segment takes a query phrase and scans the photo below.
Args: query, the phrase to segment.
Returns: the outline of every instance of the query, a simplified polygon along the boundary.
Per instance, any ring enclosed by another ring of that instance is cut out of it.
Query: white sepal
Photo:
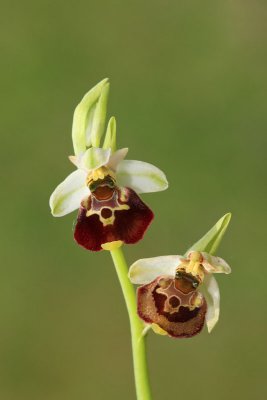
[[[206,275],[202,286],[204,295],[207,302],[207,307],[208,305],[206,316],[206,321],[208,332],[210,333],[218,321],[220,312],[220,294],[218,285],[216,280],[213,275]]]
[[[167,189],[168,183],[165,174],[159,169],[151,164],[145,162],[132,160],[124,160],[118,165],[117,172],[117,181],[119,186],[128,187],[132,188],[135,192],[140,193],[145,193],[161,191]]]
[[[80,170],[76,170],[68,176],[63,182],[59,184],[52,194],[50,198],[49,203],[51,209],[52,215],[56,217],[60,217],[65,215],[79,208],[81,202],[85,197],[89,196],[90,192],[88,188],[85,184],[86,178],[86,172]]]
[[[180,264],[183,257],[178,255],[171,255],[167,256],[163,256],[150,258],[141,259],[132,264],[129,270],[129,278],[133,284],[147,284],[149,283],[158,277],[164,275],[170,276],[174,279],[176,269]]]

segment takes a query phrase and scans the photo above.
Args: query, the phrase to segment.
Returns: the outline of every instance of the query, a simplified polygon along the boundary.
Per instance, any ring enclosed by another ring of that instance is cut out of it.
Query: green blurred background
[[[86,91],[106,76],[112,81],[108,115],[116,115],[118,125],[119,147],[130,146],[129,158],[152,162],[166,172],[171,187],[166,192],[144,195],[143,199],[153,208],[156,217],[144,240],[137,245],[125,248],[129,264],[138,258],[183,252],[215,223],[225,212],[232,211],[234,218],[218,253],[232,265],[233,275],[218,277],[222,297],[220,322],[211,335],[206,332],[190,340],[175,340],[149,334],[148,351],[154,399],[265,399],[267,395],[266,382],[266,285],[267,277],[264,229],[266,134],[266,38],[267,3],[263,0],[191,1],[61,1],[3,0],[1,16],[1,141],[2,185],[0,311],[0,398],[4,400],[36,400],[135,399],[133,381],[128,320],[117,279],[108,253],[93,254],[85,251],[73,242],[72,229],[75,213],[61,219],[51,218],[48,202],[51,191],[73,169],[66,156],[72,154],[71,127],[74,108]]]

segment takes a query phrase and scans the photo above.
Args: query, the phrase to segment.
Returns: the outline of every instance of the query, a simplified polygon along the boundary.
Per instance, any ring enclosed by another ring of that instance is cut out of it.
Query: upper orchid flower
[[[185,256],[178,255],[157,257],[138,260],[131,267],[129,273],[130,280],[134,283],[144,285],[139,287],[137,292],[138,310],[139,315],[146,323],[151,324],[153,329],[158,333],[165,334],[176,338],[191,337],[200,332],[203,327],[205,319],[209,333],[218,321],[219,315],[219,304],[220,298],[219,289],[216,281],[212,274],[215,273],[223,273],[228,274],[232,271],[229,266],[223,259],[199,250],[199,242],[189,250]],[[221,221],[221,235],[219,241],[229,221],[229,215],[227,221],[225,216]],[[203,244],[205,238],[211,233],[209,232],[202,240]],[[209,243],[211,243],[212,239],[210,234]]]
[[[88,93],[77,108],[74,115],[73,136],[75,155],[70,157],[71,161],[78,169],[70,174],[55,190],[50,197],[50,207],[54,216],[63,216],[79,208],[79,213],[74,233],[75,240],[85,248],[94,251],[105,249],[110,249],[123,243],[134,243],[141,239],[153,218],[153,213],[142,201],[137,194],[165,190],[168,184],[164,173],[154,166],[144,162],[124,159],[129,149],[122,149],[115,151],[116,145],[116,126],[114,117],[109,122],[103,146],[100,147],[99,119],[103,120],[103,91],[106,87],[106,82],[104,81],[91,90],[103,84],[97,98],[98,103],[90,108],[88,104]],[[81,107],[86,108],[87,112],[81,118]],[[83,135],[77,127],[77,118],[79,118],[79,125]],[[97,133],[93,130],[96,125]]]

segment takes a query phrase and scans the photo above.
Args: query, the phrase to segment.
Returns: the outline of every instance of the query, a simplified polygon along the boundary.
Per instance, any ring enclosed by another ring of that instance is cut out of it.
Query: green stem
[[[118,249],[111,250],[111,254],[121,286],[125,301],[130,321],[132,344],[134,371],[136,389],[137,399],[140,400],[152,400],[148,377],[147,363],[146,358],[145,337],[143,334],[144,326],[143,322],[138,317],[136,309],[136,299],[135,290],[128,277],[128,268],[121,248],[116,248]]]

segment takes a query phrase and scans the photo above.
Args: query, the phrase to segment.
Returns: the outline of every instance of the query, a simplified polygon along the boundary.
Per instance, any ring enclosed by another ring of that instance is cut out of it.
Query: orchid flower
[[[89,91],[77,106],[74,113],[72,131],[74,154],[68,158],[76,168],[63,182],[59,184],[51,195],[49,204],[53,216],[60,217],[79,209],[74,231],[74,238],[78,244],[91,251],[109,250],[118,276],[130,320],[131,338],[137,400],[148,400],[152,399],[148,376],[144,337],[150,326],[157,333],[177,338],[192,337],[201,331],[205,321],[210,332],[218,321],[219,315],[219,289],[213,273],[230,273],[230,266],[222,259],[214,255],[230,221],[231,215],[227,214],[223,217],[197,242],[183,256],[175,255],[142,259],[134,263],[129,270],[121,247],[123,243],[136,243],[142,238],[153,218],[153,211],[140,199],[139,194],[167,190],[168,184],[165,174],[155,166],[145,162],[125,159],[129,148],[116,149],[116,121],[114,117],[110,118],[105,133],[105,124],[109,86],[108,80],[104,79]],[[135,290],[132,283],[141,285],[137,291],[137,313]]]
[[[219,288],[213,274],[218,273],[230,274],[231,270],[230,266],[221,257],[216,257],[204,251],[199,251],[199,241],[194,251],[194,246],[189,250],[185,256],[173,255],[142,259],[135,262],[130,268],[129,273],[129,277],[132,283],[143,285],[137,289],[137,306],[138,314],[143,321],[151,326],[156,333],[168,335],[177,338],[192,337],[201,331],[205,321],[209,332],[213,329],[217,322],[219,317],[220,307],[220,297]],[[216,238],[220,240],[229,221],[224,216],[219,222],[221,232],[221,236]],[[212,236],[209,231],[203,238],[201,243],[204,243],[209,235],[209,240],[208,244],[212,243]],[[214,237],[216,232],[213,229]]]
[[[109,250],[117,247],[124,243],[135,243],[141,239],[153,218],[153,213],[150,209],[140,198],[138,194],[165,190],[168,186],[165,174],[156,167],[148,163],[134,160],[124,160],[129,149],[125,148],[116,151],[116,122],[114,117],[110,118],[102,148],[100,142],[103,131],[103,120],[105,112],[105,103],[107,99],[108,83],[105,79],[89,92],[77,107],[74,114],[73,129],[73,140],[75,155],[69,157],[71,162],[78,168],[57,186],[50,198],[50,206],[53,216],[60,217],[79,209],[78,216],[74,231],[74,237],[78,244],[89,250],[96,251],[103,249]]]

